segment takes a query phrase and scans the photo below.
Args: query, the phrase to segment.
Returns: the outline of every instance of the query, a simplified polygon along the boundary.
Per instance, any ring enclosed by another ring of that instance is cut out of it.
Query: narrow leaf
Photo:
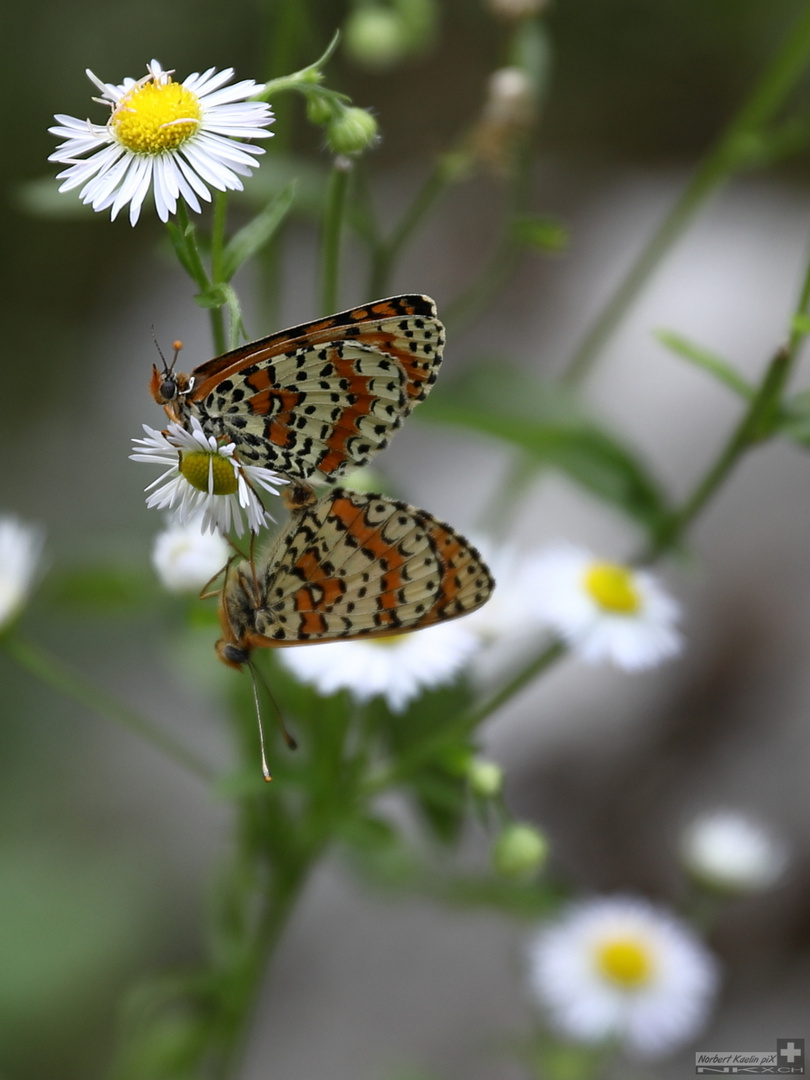
[[[707,372],[747,401],[753,398],[755,390],[727,361],[687,340],[676,333],[666,330],[658,330],[656,336],[666,347],[684,359]]]
[[[293,179],[274,199],[269,202],[261,212],[233,236],[226,246],[223,253],[223,277],[228,282],[240,266],[256,254],[270,241],[291,208],[295,195],[296,183]]]

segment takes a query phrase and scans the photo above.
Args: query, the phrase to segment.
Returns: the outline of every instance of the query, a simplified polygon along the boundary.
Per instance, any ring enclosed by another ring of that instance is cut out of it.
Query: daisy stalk
[[[690,225],[703,205],[734,174],[762,157],[768,158],[769,142],[777,143],[780,131],[769,131],[768,126],[805,72],[810,54],[810,8],[803,13],[737,113],[696,171],[676,202],[591,324],[567,364],[565,378],[571,384],[579,383],[589,374],[604,347],[617,329],[660,264]]]

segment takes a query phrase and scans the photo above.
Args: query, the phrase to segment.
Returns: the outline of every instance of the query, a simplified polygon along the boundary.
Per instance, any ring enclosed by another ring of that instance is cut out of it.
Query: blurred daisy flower
[[[204,532],[201,527],[201,521],[195,518],[183,524],[171,522],[155,537],[152,550],[152,563],[162,584],[168,591],[176,593],[191,592],[198,593],[226,564],[232,552],[225,538],[219,532]]]
[[[190,418],[191,432],[175,422],[169,423],[167,433],[142,425],[147,438],[132,439],[136,451],[129,456],[132,460],[166,466],[166,471],[148,486],[147,506],[172,510],[177,521],[184,525],[199,514],[202,531],[227,533],[233,528],[239,536],[244,531],[243,512],[249,529],[256,533],[272,518],[262,504],[257,487],[273,495],[279,495],[278,486],[288,482],[271,470],[257,466],[244,465],[234,456],[235,443],[222,443],[213,436],[206,436],[198,419]]]
[[[652,667],[681,650],[682,638],[675,626],[681,610],[649,572],[597,559],[585,549],[570,544],[550,549],[534,565],[524,584],[536,601],[537,613],[569,644],[576,655],[588,663],[610,661],[630,672]]]
[[[324,697],[346,688],[357,702],[366,702],[377,696],[383,696],[392,712],[403,712],[410,701],[420,695],[423,690],[451,683],[480,647],[477,638],[463,626],[454,621],[423,629],[418,632],[363,640],[323,643],[317,647],[279,650],[279,660],[299,681],[314,686]]]
[[[788,852],[786,844],[772,833],[761,823],[741,811],[718,809],[698,815],[683,831],[680,845],[682,861],[689,872],[706,885],[720,890],[743,893],[764,890],[775,884],[785,871],[788,863]]]
[[[135,225],[151,187],[159,219],[165,222],[175,213],[179,196],[196,212],[201,210],[199,199],[211,201],[209,186],[221,191],[243,189],[239,177],[250,175],[264,149],[243,141],[247,139],[271,137],[265,129],[274,119],[267,103],[245,100],[261,91],[263,86],[248,79],[225,87],[234,74],[233,68],[193,73],[181,83],[172,80],[173,72],[164,71],[157,60],[147,65],[148,75],[138,81],[128,78],[120,85],[103,83],[89,69],[86,74],[102,94],[97,101],[110,106],[111,116],[104,126],[57,113],[57,125],[48,131],[65,140],[48,159],[69,165],[58,176],[61,192],[80,187],[79,197],[97,212],[110,208],[113,220],[124,206],[129,205],[130,224]]]
[[[13,515],[2,515],[0,519],[0,633],[11,623],[26,601],[35,580],[44,541],[43,531],[39,527],[26,524]]]
[[[634,1055],[649,1057],[663,1055],[688,1042],[700,1031],[707,1018],[718,983],[717,962],[691,930],[667,910],[636,897],[604,897],[570,905],[557,920],[538,933],[529,946],[530,987],[561,1035],[589,1044],[615,1039]]]
[[[487,603],[464,619],[465,629],[474,631],[486,644],[506,640],[513,644],[515,640],[547,628],[547,623],[538,610],[537,598],[526,584],[532,581],[536,570],[543,566],[543,556],[535,553],[522,554],[511,544],[498,545],[487,537],[473,537],[475,545],[490,568],[497,586]]]

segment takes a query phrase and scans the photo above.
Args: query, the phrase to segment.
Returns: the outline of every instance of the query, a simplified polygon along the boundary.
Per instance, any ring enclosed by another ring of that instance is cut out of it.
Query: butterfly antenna
[[[284,722],[283,716],[269,686],[258,670],[250,663],[250,667],[254,685],[254,694],[256,691],[256,681],[260,682],[272,703],[280,730],[286,744],[290,750],[296,750],[298,746],[297,741],[287,728]],[[258,711],[258,700],[257,698],[257,713]]]
[[[268,782],[272,781],[272,775],[269,769],[267,762],[260,703],[257,681],[257,673],[252,664],[248,664],[250,672],[257,718],[260,746],[261,761],[264,780]]]
[[[165,375],[170,375],[173,371],[177,361],[179,354],[183,347],[183,343],[179,340],[175,340],[172,344],[174,352],[173,358],[171,364],[167,362],[158,341],[153,325],[151,331],[154,343],[163,364]]]

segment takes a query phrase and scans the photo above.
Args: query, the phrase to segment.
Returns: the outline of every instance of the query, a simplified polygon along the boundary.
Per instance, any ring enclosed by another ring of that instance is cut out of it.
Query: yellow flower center
[[[631,938],[617,938],[600,944],[595,951],[596,964],[600,973],[611,982],[624,989],[635,989],[649,981],[653,970],[653,963],[648,949],[642,944]]]
[[[203,451],[194,451],[180,455],[179,471],[191,486],[207,493],[209,489],[209,469],[213,475],[212,493],[216,495],[227,495],[235,493],[238,488],[238,481],[235,469],[229,460],[217,454],[210,454]]]
[[[608,563],[593,563],[586,572],[584,582],[586,589],[598,605],[606,611],[618,614],[636,614],[641,606],[641,600],[630,569],[621,565]]]
[[[195,134],[201,124],[202,112],[197,96],[170,79],[159,82],[149,78],[135,86],[123,97],[115,109],[109,122],[118,141],[133,153],[155,155],[175,150]]]
[[[407,635],[403,634],[393,634],[375,638],[371,638],[370,643],[381,646],[395,646],[400,644]]]

